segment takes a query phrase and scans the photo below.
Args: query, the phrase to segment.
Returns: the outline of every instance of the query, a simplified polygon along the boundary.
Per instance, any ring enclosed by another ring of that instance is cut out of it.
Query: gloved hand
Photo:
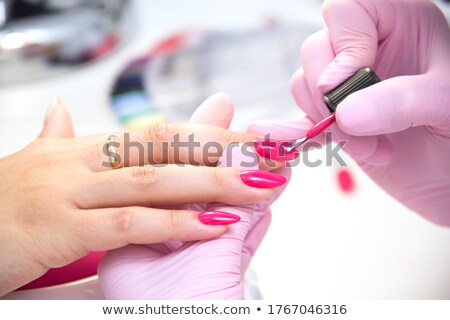
[[[360,0],[333,0],[324,2],[323,13],[327,27],[310,37],[303,45],[301,56],[303,68],[294,75],[291,83],[293,93],[297,103],[313,121],[317,122],[330,113],[320,98],[363,66],[370,66],[383,81],[349,96],[338,107],[336,112],[337,124],[331,127],[335,140],[348,140],[344,148],[359,164],[372,179],[401,202],[424,217],[438,224],[450,226],[450,35],[448,24],[443,15],[431,1],[415,0],[386,0],[382,1]]]
[[[284,187],[276,188],[270,198],[255,204],[243,206],[231,206],[219,203],[195,204],[187,207],[205,210],[222,210],[239,215],[242,221],[228,227],[228,231],[218,238],[208,241],[186,242],[172,241],[155,245],[131,245],[124,248],[111,251],[105,256],[98,270],[102,288],[106,298],[111,299],[240,299],[244,298],[243,277],[252,257],[262,240],[269,226],[271,218],[269,205],[282,193]],[[207,123],[223,127],[229,127],[233,112],[232,103],[212,104],[205,102],[194,114],[190,121],[198,123]],[[243,168],[242,163],[246,162],[245,170],[259,169],[256,164],[251,168],[247,167],[250,162],[258,163],[243,155],[240,148],[232,148],[232,153],[225,152],[220,161],[221,166],[230,165]],[[274,172],[289,179],[290,171],[286,168],[280,168]],[[293,138],[281,133],[280,138]]]

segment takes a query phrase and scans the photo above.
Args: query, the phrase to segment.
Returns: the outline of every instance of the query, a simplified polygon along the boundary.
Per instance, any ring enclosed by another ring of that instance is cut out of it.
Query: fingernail
[[[284,144],[290,143],[289,141],[275,140],[269,140],[259,139],[254,141],[254,147],[257,153],[262,157],[273,160],[280,161],[290,161],[295,159],[300,154],[297,150],[290,152],[286,152],[281,146]]]
[[[53,112],[54,114],[55,109],[61,106],[62,102],[61,103],[61,99],[59,96],[55,96],[52,101],[50,105],[47,110],[45,117],[45,121],[47,121],[50,117],[51,119]]]
[[[273,188],[278,187],[286,183],[286,178],[271,172],[262,171],[258,170],[249,170],[247,171],[243,171],[239,174],[241,179],[246,185],[257,188]]]
[[[203,212],[198,215],[198,219],[204,224],[209,225],[228,225],[236,223],[240,221],[241,219],[240,217],[234,214],[229,213],[220,211],[205,211],[207,212]]]

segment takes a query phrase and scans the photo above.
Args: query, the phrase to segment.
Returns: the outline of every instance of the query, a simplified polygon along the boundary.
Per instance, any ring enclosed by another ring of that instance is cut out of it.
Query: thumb
[[[54,98],[47,111],[43,129],[39,135],[39,137],[69,138],[74,138],[74,132],[71,118],[66,108],[62,104],[61,100],[59,96]]]
[[[324,93],[329,91],[347,79],[359,69],[366,66],[372,67],[375,61],[378,45],[378,33],[375,19],[372,16],[370,8],[363,8],[359,1],[347,0],[330,0],[324,2],[322,10],[329,34],[331,44],[336,55],[332,62],[325,68],[318,80],[318,88]],[[363,0],[362,4],[367,5]]]
[[[379,135],[402,131],[411,127],[426,125],[439,128],[441,126],[443,119],[447,119],[450,115],[448,108],[441,108],[433,103],[436,98],[430,97],[427,80],[424,74],[419,76],[403,76],[391,78],[352,94],[343,101],[336,110],[336,117],[339,128],[351,135],[361,136],[364,135]]]

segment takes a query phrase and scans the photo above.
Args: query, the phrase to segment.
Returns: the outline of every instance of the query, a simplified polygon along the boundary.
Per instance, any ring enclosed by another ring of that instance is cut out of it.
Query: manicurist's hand
[[[427,219],[442,225],[450,226],[450,65],[450,35],[449,26],[444,16],[432,2],[427,0],[386,0],[382,1],[360,0],[329,0],[324,2],[323,13],[327,28],[311,36],[302,47],[302,69],[295,74],[292,81],[292,90],[297,103],[313,121],[317,122],[330,114],[321,97],[346,79],[362,67],[370,66],[383,81],[351,95],[338,106],[336,113],[337,124],[330,128],[336,140],[347,142],[344,148],[360,165],[372,179],[398,200]]]
[[[174,240],[201,240],[217,237],[226,231],[226,225],[239,222],[240,217],[226,212],[204,213],[193,210],[168,210],[162,208],[181,204],[215,202],[234,204],[252,203],[271,196],[273,191],[260,182],[258,171],[215,167],[222,150],[212,155],[216,148],[224,150],[229,143],[236,142],[243,143],[252,141],[256,136],[246,133],[236,133],[212,125],[190,124],[182,125],[160,124],[129,134],[117,133],[107,146],[109,134],[82,138],[73,138],[73,131],[69,116],[57,99],[49,109],[41,136],[21,151],[0,160],[0,258],[0,296],[42,275],[50,268],[64,266],[84,256],[89,252],[117,248],[130,244],[146,244]],[[197,146],[190,149],[186,147],[165,147],[165,143],[172,141],[177,134],[180,142],[187,142],[191,134]],[[231,104],[230,100],[222,93],[208,99],[205,104]],[[135,144],[128,151],[125,143],[127,139]],[[207,150],[203,148],[209,142],[215,146]],[[181,166],[174,163],[187,164]]]

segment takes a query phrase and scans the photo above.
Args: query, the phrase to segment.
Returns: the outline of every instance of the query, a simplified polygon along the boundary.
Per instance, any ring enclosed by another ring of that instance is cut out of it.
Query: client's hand
[[[255,188],[259,180],[258,173],[242,174],[239,169],[227,168],[215,168],[219,154],[208,158],[205,144],[213,141],[216,148],[224,148],[230,143],[252,141],[256,136],[245,133],[235,133],[209,125],[155,125],[147,129],[129,134],[118,134],[115,140],[117,156],[122,160],[116,169],[112,170],[109,153],[104,148],[109,134],[74,139],[71,122],[66,110],[56,101],[49,110],[42,135],[23,150],[0,160],[0,175],[2,179],[0,190],[0,296],[44,274],[49,268],[64,266],[82,257],[91,251],[100,251],[117,248],[130,244],[158,243],[170,240],[190,241],[217,237],[226,231],[226,224],[237,222],[240,218],[229,213],[202,214],[196,208],[174,209],[161,209],[160,206],[174,206],[182,204],[217,201],[232,204],[254,203],[271,195],[272,191],[267,188]],[[164,148],[178,133],[179,141],[186,142],[191,134],[198,145],[195,149],[181,148]],[[219,94],[207,100],[206,105],[214,105],[218,108],[226,108],[230,103],[229,99]],[[128,140],[133,144],[128,151],[124,143]],[[185,163],[184,168],[173,163]]]

